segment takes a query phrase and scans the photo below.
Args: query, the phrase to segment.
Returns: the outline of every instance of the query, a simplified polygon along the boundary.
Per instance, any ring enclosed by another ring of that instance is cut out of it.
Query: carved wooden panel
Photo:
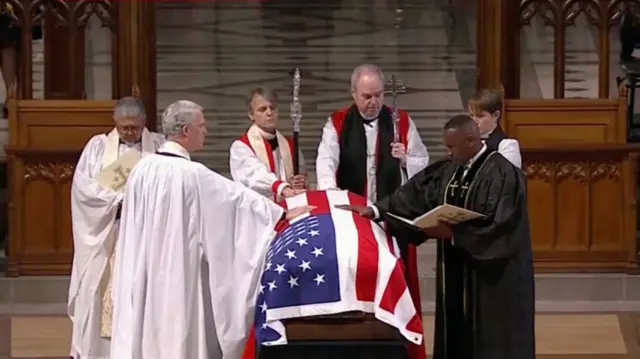
[[[597,44],[598,60],[598,98],[609,98],[610,50],[610,33],[613,27],[618,25],[623,15],[632,10],[631,3],[639,4],[639,0],[520,0],[519,25],[510,29],[509,34],[518,34],[522,26],[529,26],[532,19],[536,18],[540,19],[544,26],[552,27],[554,35],[553,39],[554,67],[554,98],[564,98],[565,94],[566,32],[569,27],[575,25],[575,21],[580,17],[584,17],[587,22],[598,34]],[[520,52],[508,54],[510,61],[517,62],[520,57]],[[509,75],[519,77],[519,70]],[[507,1],[500,1],[502,7],[506,7]],[[495,55],[505,56],[501,52]],[[520,36],[512,36],[517,40]]]
[[[589,148],[584,147],[573,149],[525,150],[523,154],[524,162],[523,169],[528,179],[528,205],[533,249],[537,267],[567,270],[615,270],[635,268],[636,198],[636,176],[637,148],[612,145]]]
[[[82,99],[84,92],[85,54],[84,43],[86,25],[90,17],[95,16],[100,19],[102,25],[113,29],[114,10],[110,0],[92,0],[88,1],[70,0],[7,0],[14,9],[14,23],[29,32],[22,38],[21,59],[30,59],[26,61],[21,61],[22,66],[19,78],[20,98],[27,99],[32,98],[32,42],[31,29],[35,26],[41,26],[44,31],[44,41],[45,81],[44,86],[45,98],[64,99]]]
[[[61,275],[69,273],[73,252],[71,225],[70,189],[74,168],[81,151],[45,150],[33,150],[8,147],[7,152],[11,173],[12,190],[9,195],[10,237],[10,250],[8,272],[9,276],[26,275]]]
[[[10,175],[9,188],[9,275],[57,275],[69,273],[73,252],[71,224],[70,189],[74,168],[82,150],[91,136],[113,129],[113,101],[33,100],[18,101],[9,99],[10,118],[9,122],[10,144],[6,149]]]

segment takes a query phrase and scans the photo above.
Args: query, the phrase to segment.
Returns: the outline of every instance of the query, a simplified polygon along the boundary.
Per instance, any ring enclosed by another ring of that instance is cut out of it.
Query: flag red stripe
[[[310,212],[312,216],[330,213],[331,207],[329,203],[328,198],[325,191],[306,191],[307,201],[308,205],[317,207]]]
[[[417,345],[410,342],[407,345],[409,359],[426,359],[427,357],[426,352],[425,339],[424,336],[420,345]],[[422,318],[416,313],[411,319],[407,325],[405,329],[418,333],[422,333],[423,329]]]
[[[256,344],[255,327],[255,323],[253,323],[250,330],[248,339],[247,340],[244,350],[242,354],[241,359],[255,359],[256,357]]]
[[[354,223],[359,235],[358,242],[358,249],[356,273],[355,283],[356,297],[359,301],[366,301],[370,302],[374,301],[378,274],[379,261],[378,245],[373,230],[371,221],[353,212]],[[348,192],[349,204],[363,206],[367,205],[365,198]]]
[[[384,310],[391,313],[395,313],[395,309],[401,297],[407,289],[404,281],[404,277],[400,260],[397,260],[394,269],[393,269],[384,289],[382,297],[379,304],[379,307]]]

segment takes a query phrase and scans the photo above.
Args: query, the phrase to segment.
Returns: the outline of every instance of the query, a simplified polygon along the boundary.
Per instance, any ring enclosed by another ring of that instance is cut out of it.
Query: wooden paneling
[[[588,145],[626,143],[625,101],[623,97],[616,99],[602,99],[598,101],[583,99],[541,100],[509,100],[505,102],[504,114],[503,119],[506,132],[511,136],[518,139],[522,147],[534,147],[555,145],[560,148],[564,146],[581,144]]]
[[[638,152],[640,145],[626,145],[625,107],[626,95],[623,91],[618,99],[506,100],[504,107],[504,124],[508,136],[517,138],[520,143],[523,157],[523,170],[527,177],[529,216],[535,263],[537,270],[570,271],[630,271],[636,267],[636,193]]]
[[[157,131],[156,68],[156,40],[155,3],[151,1],[121,1],[113,3],[115,16],[113,48],[112,52],[116,54],[113,65],[113,83],[114,99],[130,95],[132,87],[139,85],[140,97],[145,105],[147,113],[147,128],[152,131]]]
[[[496,88],[503,87],[507,98],[518,98],[520,87],[519,78],[520,70],[519,55],[520,51],[519,36],[513,36],[512,29],[519,29],[519,2],[511,0],[477,0],[476,24],[477,58],[477,86],[481,88],[491,87]]]
[[[44,97],[48,99],[84,99],[85,71],[85,33],[86,25],[90,17],[95,16],[100,19],[102,25],[113,29],[113,9],[112,2],[108,0],[81,1],[77,0],[52,0],[48,1],[34,0],[5,0],[11,3],[15,11],[15,24],[25,29],[30,29],[36,25],[42,26],[44,30]],[[24,30],[20,48],[20,58],[25,60],[20,62],[19,91],[19,99],[33,99],[32,48],[32,33]],[[113,58],[117,58],[117,54],[113,53]]]
[[[69,100],[51,101],[9,99],[10,119],[9,123],[10,143],[6,148],[10,175],[9,182],[9,251],[8,276],[69,274],[73,252],[71,228],[70,189],[74,169],[83,148],[91,136],[111,130],[113,126],[112,114],[114,101],[75,101]]]
[[[591,147],[587,146],[556,148],[523,149],[523,168],[528,180],[528,204],[532,243],[536,268],[569,271],[624,271],[636,268],[636,168],[639,146],[621,145],[600,145]]]
[[[45,36],[44,39],[44,98],[49,99],[79,99],[83,98],[84,87],[85,83],[85,33],[84,28],[80,29],[74,29],[69,26],[60,26],[57,21],[53,12],[49,12],[45,14],[45,18],[43,23]]]

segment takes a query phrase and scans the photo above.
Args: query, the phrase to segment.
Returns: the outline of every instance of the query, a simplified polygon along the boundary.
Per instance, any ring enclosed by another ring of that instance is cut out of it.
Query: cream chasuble
[[[122,199],[122,192],[100,183],[99,179],[102,172],[126,153],[130,156],[129,151],[152,153],[164,142],[164,136],[144,130],[140,144],[122,144],[115,129],[108,134],[95,135],[85,147],[75,170],[71,192],[72,221],[74,244],[74,254],[68,302],[68,313],[73,325],[71,355],[92,359],[109,358],[109,341],[100,337],[104,334],[109,337],[110,307],[109,285],[111,273],[109,262],[113,254],[113,249],[118,229],[117,217],[119,204]]]

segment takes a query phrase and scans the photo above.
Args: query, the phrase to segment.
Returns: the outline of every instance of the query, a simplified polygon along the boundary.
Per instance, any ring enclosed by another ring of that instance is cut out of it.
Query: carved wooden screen
[[[73,0],[1,0],[9,3],[14,10],[12,14],[14,24],[23,30],[20,48],[20,69],[18,77],[18,85],[20,98],[27,99],[33,98],[33,72],[32,29],[38,26],[42,28],[44,33],[44,98],[51,99],[80,99],[85,97],[85,31],[88,21],[93,17],[98,18],[102,27],[114,30],[115,8],[109,0],[93,0],[89,1]],[[117,52],[112,52],[112,62],[117,56]]]
[[[549,89],[542,89],[542,96],[528,96],[525,86],[532,84],[535,79],[528,78],[523,74],[531,64],[527,62],[526,56],[511,56],[511,61],[521,63],[511,68],[521,68],[521,74],[511,74],[520,77],[520,97],[542,97],[546,98],[589,97],[606,98],[617,95],[615,80],[616,72],[620,71],[617,61],[618,35],[616,30],[622,16],[629,11],[636,0],[521,0],[519,8],[521,40],[519,48],[520,55],[528,51],[525,42],[530,41],[544,42],[547,46],[543,46],[531,51],[533,59],[528,62],[538,62],[538,73],[543,72],[548,80],[546,84],[540,83],[541,87],[546,85]],[[582,44],[571,44],[568,38],[577,39],[577,42],[586,41]],[[591,82],[591,91],[585,91],[586,82]],[[581,66],[583,69],[574,69]]]

